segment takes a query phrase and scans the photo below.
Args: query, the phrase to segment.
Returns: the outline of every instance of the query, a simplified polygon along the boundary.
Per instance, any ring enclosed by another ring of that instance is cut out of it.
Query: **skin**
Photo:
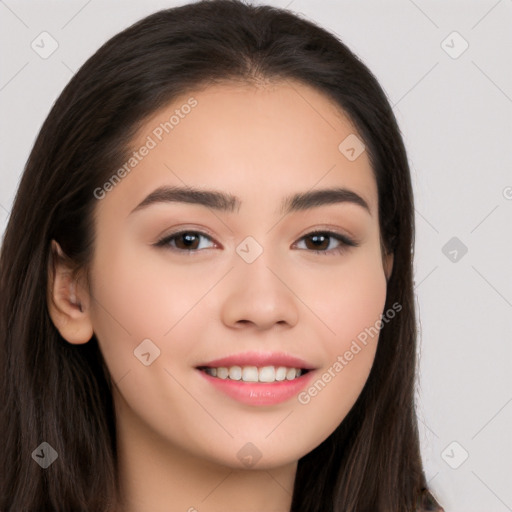
[[[347,350],[359,333],[379,320],[385,304],[387,278],[392,270],[392,256],[380,253],[377,187],[366,151],[351,162],[337,149],[341,141],[357,130],[330,100],[310,87],[292,81],[260,85],[223,84],[186,94],[145,121],[132,145],[138,149],[154,129],[192,96],[199,102],[96,207],[96,244],[88,283],[79,280],[73,294],[73,282],[64,261],[58,260],[55,273],[51,275],[49,310],[56,327],[69,343],[87,343],[95,333],[115,385],[114,398],[118,430],[120,481],[124,499],[123,511],[289,511],[297,461],[321,443],[343,420],[361,392],[372,366],[378,341],[375,337],[308,404],[300,404],[296,397],[274,406],[245,405],[216,390],[194,369],[199,363],[246,351],[281,351],[300,357],[315,367],[319,378]],[[146,196],[160,185],[192,186],[231,192],[243,201],[239,211],[220,212],[198,205],[182,203],[159,203],[129,214]],[[371,213],[352,203],[326,205],[282,216],[276,210],[283,197],[299,191],[345,186],[365,198]],[[184,228],[205,233],[196,252],[153,246],[162,237]],[[326,228],[355,238],[360,244],[335,254],[339,241],[329,238],[319,255],[303,236]],[[250,265],[237,254],[236,247],[249,235],[263,247],[263,253]],[[160,349],[160,355],[149,367],[142,364],[133,352],[148,337]],[[255,466],[248,468],[236,453],[250,441],[262,455]]]

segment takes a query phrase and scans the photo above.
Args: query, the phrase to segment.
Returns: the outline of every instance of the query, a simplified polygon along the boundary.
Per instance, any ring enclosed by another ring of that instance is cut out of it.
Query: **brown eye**
[[[207,234],[194,231],[182,231],[170,235],[157,242],[154,246],[168,248],[168,249],[184,252],[196,252],[205,248],[206,247],[199,247],[202,239],[212,240]]]
[[[319,231],[317,232],[312,232],[302,237],[300,241],[304,240],[307,249],[319,254],[338,254],[343,252],[350,247],[357,247],[359,244],[353,240],[343,235],[329,231]],[[333,241],[334,239],[334,247],[330,247]]]
[[[328,249],[329,245],[330,239],[329,235],[321,234],[315,234],[305,237],[307,249],[320,250],[324,250]],[[311,244],[308,244],[307,241],[311,241]]]
[[[199,241],[199,237],[195,234],[191,233],[184,233],[175,237],[176,245],[177,249],[197,249]]]

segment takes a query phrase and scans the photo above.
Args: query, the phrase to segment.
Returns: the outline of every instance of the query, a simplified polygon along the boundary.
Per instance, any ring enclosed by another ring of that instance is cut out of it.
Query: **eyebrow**
[[[154,190],[139,204],[134,208],[130,214],[144,209],[151,205],[159,203],[174,203],[172,202],[195,204],[223,212],[238,212],[242,203],[238,197],[231,194],[216,190],[200,189],[189,187],[181,187],[161,186]],[[298,193],[285,198],[278,213],[284,215],[294,212],[307,210],[316,207],[333,204],[348,203],[360,206],[372,215],[369,205],[360,195],[353,191],[342,187],[321,189]]]

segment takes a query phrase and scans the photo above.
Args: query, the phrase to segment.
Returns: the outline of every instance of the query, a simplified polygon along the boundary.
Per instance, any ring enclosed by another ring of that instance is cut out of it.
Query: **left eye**
[[[343,235],[329,231],[320,231],[318,232],[312,232],[299,239],[306,241],[306,246],[308,246],[307,241],[311,241],[313,245],[307,248],[312,249],[315,253],[322,254],[337,254],[343,252],[348,247],[355,247],[359,245],[353,240]],[[333,239],[338,243],[337,247],[332,248],[331,243]]]
[[[304,241],[306,246],[305,250],[311,250],[316,253],[321,254],[326,254],[341,253],[348,247],[356,247],[359,245],[355,241],[343,235],[329,231],[320,231],[316,232],[312,232],[302,237],[297,244]],[[181,252],[197,252],[198,250],[208,248],[201,245],[200,240],[203,239],[212,241],[211,237],[203,233],[195,231],[182,231],[170,235],[157,242],[154,246],[169,248]],[[331,247],[334,240],[335,247]]]

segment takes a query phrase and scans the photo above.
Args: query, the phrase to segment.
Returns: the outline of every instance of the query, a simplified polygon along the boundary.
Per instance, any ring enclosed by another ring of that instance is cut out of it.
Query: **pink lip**
[[[259,383],[238,381],[227,379],[222,379],[208,375],[203,371],[197,370],[212,386],[234,399],[240,402],[251,405],[271,405],[283,402],[297,395],[311,380],[315,372],[311,371],[293,380],[270,383]]]
[[[198,367],[218,367],[245,366],[255,366],[259,367],[270,366],[283,366],[301,369],[313,370],[315,368],[299,358],[280,352],[265,353],[252,351],[234,355],[218,359],[195,366]]]

